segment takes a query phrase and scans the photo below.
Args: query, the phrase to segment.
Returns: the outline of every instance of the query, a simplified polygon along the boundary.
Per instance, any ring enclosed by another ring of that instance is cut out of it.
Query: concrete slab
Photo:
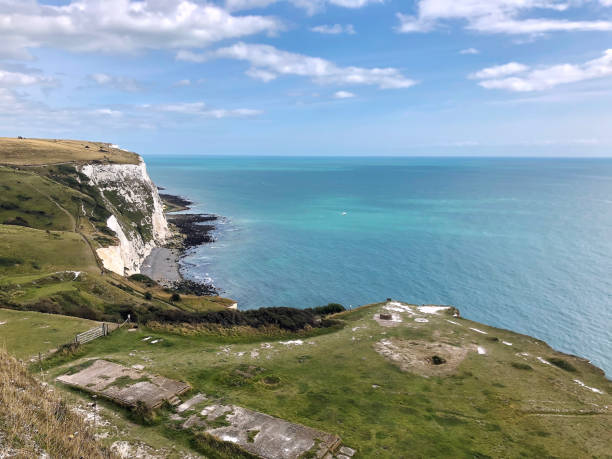
[[[203,429],[208,433],[222,440],[234,443],[246,450],[262,458],[287,459],[296,459],[310,451],[315,454],[315,458],[322,458],[330,452],[335,450],[340,443],[340,439],[338,436],[297,424],[292,423],[261,413],[233,405],[213,405],[204,409],[201,414],[206,416],[209,421],[221,419],[228,423],[228,426]]]
[[[126,406],[135,406],[139,401],[151,408],[156,408],[164,402],[180,395],[191,388],[187,383],[170,379],[157,375],[148,374],[139,370],[103,360],[96,360],[93,364],[73,374],[66,374],[56,378],[60,382],[104,397]]]

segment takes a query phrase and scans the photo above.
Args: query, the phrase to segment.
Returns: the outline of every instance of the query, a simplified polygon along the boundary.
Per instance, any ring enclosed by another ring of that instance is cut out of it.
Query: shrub
[[[142,425],[154,425],[160,422],[159,417],[155,411],[150,408],[143,402],[139,400],[131,411],[130,414],[130,418],[135,422]]]
[[[513,362],[512,361],[511,366],[517,369],[524,370],[532,370],[532,368],[530,365],[520,362]]]
[[[577,369],[570,363],[565,360],[559,358],[553,357],[548,359],[549,362],[554,365],[566,371],[571,372],[577,372]]]
[[[345,311],[346,309],[343,305],[336,303],[329,303],[329,304],[325,306],[321,306],[313,308],[312,310],[315,314],[324,315],[328,315],[337,313]]]
[[[154,280],[147,276],[142,274],[134,274],[130,276],[129,275],[129,279],[135,282],[137,282],[151,287],[152,286],[156,285],[156,283]]]
[[[19,216],[17,216],[13,219],[9,219],[4,221],[3,224],[8,225],[30,227],[30,225],[28,221],[23,218]]]
[[[0,257],[0,267],[12,267],[23,263],[24,260],[20,258],[14,257]]]
[[[145,292],[144,297],[145,299],[149,301],[153,299],[151,292],[147,292],[149,291]]]
[[[175,293],[172,294],[170,299],[172,302],[176,302],[181,301],[181,298],[179,294],[175,292]]]

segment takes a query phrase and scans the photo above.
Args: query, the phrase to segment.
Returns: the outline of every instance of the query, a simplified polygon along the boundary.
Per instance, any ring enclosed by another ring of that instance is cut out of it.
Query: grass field
[[[28,228],[9,225],[0,225],[0,275],[5,282],[12,276],[24,274],[50,273],[67,270],[99,272],[93,253],[88,245],[79,234],[70,232],[49,232]]]
[[[75,335],[96,326],[97,322],[77,318],[33,312],[29,312],[0,309],[0,346],[19,359],[27,359],[73,340]]]
[[[291,344],[277,342],[228,344],[227,338],[216,340],[210,337],[186,337],[142,329],[135,332],[120,331],[108,338],[86,345],[75,358],[105,357],[127,365],[142,364],[149,371],[189,382],[198,391],[219,399],[339,435],[345,444],[357,449],[360,457],[400,458],[405,457],[605,457],[610,452],[609,433],[612,428],[612,384],[601,372],[580,359],[557,353],[545,344],[529,337],[440,314],[420,314],[428,323],[415,322],[408,314],[394,327],[384,327],[372,318],[382,305],[374,305],[341,315],[346,322],[344,329]],[[394,362],[375,351],[382,342],[404,343],[408,349],[422,342],[449,345],[466,351],[465,358],[455,370],[445,376],[423,375],[413,371],[403,371]],[[59,359],[50,374],[57,376],[69,365]],[[542,361],[549,362],[558,357],[574,372]],[[172,435],[162,425],[153,428],[160,434]],[[142,339],[147,336],[163,340],[154,345]]]
[[[115,163],[138,164],[138,158],[136,154],[113,148],[107,143],[74,140],[36,139],[5,138],[0,138],[0,164],[19,165],[37,165],[73,162],[107,161]]]

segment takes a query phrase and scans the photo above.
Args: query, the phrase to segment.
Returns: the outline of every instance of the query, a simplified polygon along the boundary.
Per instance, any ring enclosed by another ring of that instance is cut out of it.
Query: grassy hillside
[[[236,404],[339,435],[345,444],[357,449],[359,457],[401,458],[418,457],[607,457],[610,452],[609,433],[612,428],[612,383],[597,369],[581,359],[556,352],[544,343],[533,338],[454,317],[443,312],[436,314],[418,313],[420,321],[408,314],[397,313],[393,320],[382,325],[375,318],[385,305],[377,304],[339,315],[346,325],[341,331],[295,340],[270,341],[218,338],[207,335],[183,336],[145,328],[135,332],[120,331],[109,338],[85,345],[68,364],[64,359],[48,362],[55,377],[85,357],[102,357],[128,365],[143,365],[149,371],[189,382],[195,390],[226,404]],[[186,439],[171,428],[170,413],[164,413],[161,423],[150,429],[183,443]],[[449,366],[431,364],[434,355],[445,357]],[[409,366],[412,357],[420,358],[423,366]],[[454,363],[448,353],[464,358]]]
[[[98,443],[91,428],[62,401],[59,396],[42,385],[27,373],[26,369],[0,348],[0,398],[2,405],[0,412],[0,456],[5,457],[31,458],[35,457],[108,459],[118,457]]]
[[[115,148],[106,143],[74,140],[35,139],[0,138],[0,164],[19,165],[40,165],[73,162],[83,162],[100,161],[117,163],[138,164],[138,158],[136,154]]]
[[[215,297],[199,297],[181,294],[181,302],[171,302],[172,293],[155,284],[137,282],[103,270],[95,249],[118,244],[115,233],[107,228],[106,221],[112,212],[118,213],[110,204],[112,196],[105,196],[76,169],[73,162],[92,161],[109,161],[123,163],[137,163],[138,155],[111,148],[106,144],[77,141],[0,138],[0,164],[11,164],[0,168],[0,305],[11,308],[71,315],[94,320],[121,321],[127,313],[119,312],[129,307],[185,309],[190,311],[221,310],[233,302]],[[124,210],[118,218],[130,218],[130,209]]]
[[[75,335],[96,326],[97,322],[78,318],[39,313],[0,309],[0,347],[19,359],[28,359],[74,340]]]

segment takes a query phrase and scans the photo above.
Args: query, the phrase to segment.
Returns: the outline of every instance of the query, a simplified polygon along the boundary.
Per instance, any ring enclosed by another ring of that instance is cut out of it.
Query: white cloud
[[[285,0],[297,7],[303,9],[309,14],[313,14],[322,10],[328,5],[353,9],[361,8],[373,4],[381,4],[385,0]],[[248,10],[268,7],[270,5],[284,0],[226,0],[225,3],[227,9],[231,11]]]
[[[466,48],[468,49],[463,49],[459,51],[459,54],[466,55],[476,55],[480,53],[481,52],[477,49],[473,48]]]
[[[231,46],[219,49],[212,53],[217,57],[244,60],[250,63],[252,67],[246,72],[249,76],[269,81],[281,75],[294,75],[308,77],[321,84],[340,84],[375,85],[382,89],[392,89],[407,88],[415,85],[416,81],[406,78],[397,68],[378,68],[340,67],[333,63],[324,59],[283,51],[268,45],[238,43]]]
[[[338,91],[334,94],[334,98],[337,99],[344,99],[353,98],[357,96],[354,93],[346,91]]]
[[[5,88],[9,87],[26,86],[35,86],[37,85],[45,87],[50,87],[55,86],[59,83],[53,78],[42,76],[40,75],[8,71],[0,69],[0,86]]]
[[[89,79],[99,85],[116,89],[123,91],[132,92],[138,91],[141,89],[137,82],[133,79],[128,77],[120,76],[113,76],[103,73],[96,73],[88,76]]]
[[[183,87],[190,86],[192,83],[190,79],[183,79],[178,81],[172,86],[179,87]]]
[[[404,33],[429,31],[436,27],[440,21],[457,20],[467,21],[467,28],[481,32],[511,34],[539,34],[558,31],[612,31],[612,21],[595,19],[591,20],[573,20],[542,17],[533,17],[525,18],[524,15],[536,12],[541,16],[547,10],[555,12],[557,15],[567,10],[572,6],[581,6],[585,4],[585,0],[467,0],[418,0],[416,15],[409,15],[398,13],[399,24],[397,31]],[[601,0],[607,2],[612,0]]]
[[[93,114],[98,115],[114,117],[119,117],[123,115],[121,111],[108,108],[103,108],[99,109],[93,110]]]
[[[607,77],[612,76],[612,48],[605,51],[602,57],[588,61],[582,64],[563,64],[545,67],[529,71],[527,71],[528,67],[517,76],[505,78],[497,78],[493,76],[478,83],[483,87],[489,89],[503,89],[518,92],[526,92],[547,90],[559,85]]]
[[[157,0],[71,0],[69,4],[57,6],[42,4],[37,0],[1,0],[0,5],[0,56],[20,58],[28,57],[28,48],[51,47],[80,52],[105,52],[114,53],[135,52],[151,49],[170,49],[200,47],[225,39],[237,38],[264,32],[272,34],[282,29],[281,23],[275,18],[255,15],[233,16],[222,8],[209,3],[201,3],[190,0],[168,2]]]
[[[178,60],[197,63],[201,63],[207,60],[206,55],[197,53],[187,50],[179,50],[176,55],[176,59]]]
[[[163,112],[219,119],[233,117],[231,118],[240,117],[238,118],[253,117],[262,114],[263,111],[245,108],[231,109],[220,109],[208,108],[204,102],[194,102],[192,103],[184,103],[153,105],[146,105],[142,107],[148,110],[154,110],[159,112]]]
[[[520,63],[515,62],[511,62],[506,64],[502,65],[495,66],[483,69],[468,76],[473,79],[487,79],[498,78],[506,76],[523,72],[530,68]]]
[[[310,30],[317,33],[326,34],[337,35],[346,33],[352,35],[356,33],[354,26],[351,24],[344,25],[340,24],[336,24],[332,25],[321,25],[313,27]]]

